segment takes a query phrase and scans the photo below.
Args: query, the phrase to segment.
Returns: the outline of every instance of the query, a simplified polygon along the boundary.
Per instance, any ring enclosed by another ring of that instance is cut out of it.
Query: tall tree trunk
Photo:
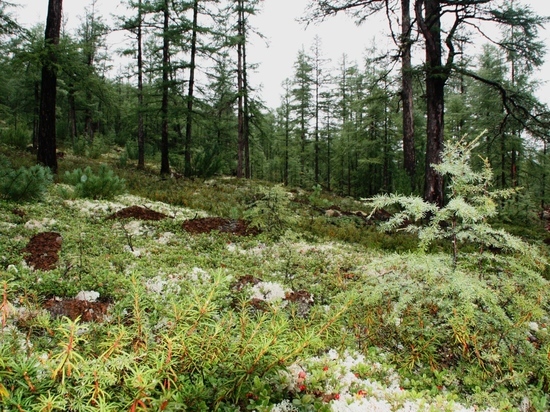
[[[411,179],[411,188],[414,192],[415,186],[416,161],[414,135],[414,115],[413,92],[413,78],[411,58],[411,45],[412,47],[411,34],[410,0],[401,0],[402,16],[401,39],[402,66],[401,70],[402,80],[403,128],[404,167]]]
[[[193,114],[194,95],[195,75],[197,41],[198,19],[198,0],[194,0],[193,7],[193,18],[191,46],[190,67],[188,90],[187,103],[186,129],[184,147],[184,175],[187,177],[191,176],[192,171],[191,168],[191,154],[192,136]]]
[[[547,160],[548,144],[546,140],[547,139],[543,139],[543,156],[542,167],[541,192],[541,209],[544,211],[546,205],[545,201],[546,191],[547,169]]]
[[[315,183],[318,184],[320,172],[319,167],[319,163],[320,141],[319,122],[320,104],[319,100],[320,86],[320,69],[318,66],[320,62],[316,62],[316,66],[315,93],[315,135],[314,158],[314,175]]]
[[[441,6],[439,0],[416,0],[415,7],[417,20],[425,40],[426,56],[426,80],[427,120],[427,134],[424,199],[442,207],[444,203],[444,186],[443,177],[432,166],[440,163],[444,145],[444,88],[448,75],[448,70],[442,64],[441,23]]]
[[[76,108],[75,95],[75,91],[73,87],[69,87],[68,96],[67,96],[69,108],[68,118],[69,128],[69,136],[73,145],[74,146],[77,135],[77,127]]]
[[[137,48],[138,84],[138,126],[137,133],[138,155],[138,161],[137,168],[141,170],[145,169],[145,135],[144,130],[143,107],[144,107],[143,100],[143,63],[142,40],[142,0],[139,0],[138,5],[138,16],[137,39]]]
[[[162,176],[170,174],[169,159],[168,123],[168,104],[169,82],[169,35],[168,31],[169,27],[169,0],[165,0],[164,3],[163,42],[162,73],[162,92],[161,115],[161,168],[160,173]]]
[[[238,113],[238,154],[237,175],[238,179],[244,177],[245,149],[245,131],[244,108],[244,90],[243,67],[243,50],[244,34],[243,30],[244,22],[242,18],[241,10],[244,8],[244,4],[243,0],[238,0],[238,36],[239,38],[237,46],[237,52],[238,56],[237,69]]]
[[[330,193],[331,189],[331,163],[332,151],[331,153],[332,145],[331,147],[332,139],[331,126],[330,109],[328,109],[327,114],[327,189]]]
[[[38,136],[40,113],[40,82],[35,80],[34,85],[34,97],[33,120],[33,141],[32,143],[33,147],[33,151],[36,152],[38,147]]]
[[[45,44],[47,52],[42,67],[42,76],[40,106],[40,116],[38,138],[38,146],[37,161],[50,168],[53,173],[57,173],[56,140],[56,109],[57,75],[56,68],[57,56],[56,56],[59,40],[62,17],[62,0],[49,0],[45,34]]]
[[[250,117],[248,77],[246,45],[246,31],[244,10],[244,6],[243,4],[242,15],[242,60],[243,64],[242,68],[243,90],[243,123],[244,145],[244,160],[245,178],[251,178],[250,145]]]

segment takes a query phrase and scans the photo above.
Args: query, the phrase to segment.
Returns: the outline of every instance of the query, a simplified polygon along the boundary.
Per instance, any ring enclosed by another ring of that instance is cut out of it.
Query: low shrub
[[[114,172],[105,165],[101,165],[97,173],[94,173],[90,167],[83,169],[77,169],[71,172],[66,172],[64,176],[64,183],[74,186],[75,190],[75,195],[82,198],[101,199],[110,199],[117,195],[124,193],[125,189],[125,181],[114,174]]]
[[[13,128],[5,128],[0,131],[0,141],[5,144],[23,150],[31,143],[31,138],[30,133],[28,130],[20,128],[17,129]]]
[[[23,201],[36,201],[42,199],[47,190],[48,186],[53,182],[53,175],[49,168],[38,165],[30,167],[21,167],[16,170],[9,167],[8,161],[0,162],[0,194],[6,199],[20,202]]]

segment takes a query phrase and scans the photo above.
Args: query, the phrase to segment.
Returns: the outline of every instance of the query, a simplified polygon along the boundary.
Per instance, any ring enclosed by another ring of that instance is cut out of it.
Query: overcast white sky
[[[249,62],[259,64],[257,72],[250,74],[251,83],[262,86],[261,94],[269,107],[279,106],[282,90],[281,83],[293,74],[293,64],[299,51],[302,47],[309,50],[316,35],[321,37],[323,56],[332,60],[332,66],[336,67],[346,53],[350,60],[360,61],[364,50],[372,44],[375,37],[378,48],[382,49],[391,44],[383,30],[386,26],[385,20],[379,17],[370,20],[358,28],[351,18],[343,15],[331,18],[320,24],[312,24],[307,27],[295,21],[297,17],[303,16],[308,0],[264,0],[261,13],[253,18],[252,24],[266,39],[254,38],[248,50]],[[38,22],[45,22],[48,0],[12,0],[12,2],[23,6],[16,11],[19,21],[29,26]],[[84,0],[64,0],[63,5],[65,19],[69,28],[77,26],[79,22],[79,17],[84,15],[84,8],[92,2]],[[101,15],[108,21],[111,14],[122,14],[124,9],[119,0],[98,0],[96,7]],[[548,63],[538,72],[537,77],[549,83],[538,95],[544,101],[550,104],[550,50],[547,57]],[[523,0],[524,3],[530,4],[534,11],[541,15],[550,16],[550,0]],[[540,33],[550,47],[550,26]]]

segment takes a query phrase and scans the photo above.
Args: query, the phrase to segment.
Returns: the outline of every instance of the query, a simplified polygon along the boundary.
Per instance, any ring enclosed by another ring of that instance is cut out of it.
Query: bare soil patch
[[[102,321],[108,310],[109,304],[105,302],[91,302],[83,300],[71,299],[62,299],[54,298],[46,301],[43,306],[53,317],[60,317],[64,316],[74,320],[80,317],[80,320],[86,322],[95,322]]]
[[[23,250],[24,258],[27,264],[37,270],[49,271],[55,268],[58,261],[62,243],[62,235],[56,232],[42,232],[33,236]]]
[[[205,218],[197,218],[185,221],[182,225],[183,229],[189,233],[196,234],[209,233],[213,231],[218,231],[222,233],[229,233],[238,236],[250,236],[257,235],[261,232],[257,229],[249,226],[249,223],[241,219],[229,219],[218,217],[209,217]]]
[[[132,219],[150,221],[159,221],[168,218],[168,216],[162,213],[144,207],[138,206],[131,206],[124,208],[113,214],[106,219]]]

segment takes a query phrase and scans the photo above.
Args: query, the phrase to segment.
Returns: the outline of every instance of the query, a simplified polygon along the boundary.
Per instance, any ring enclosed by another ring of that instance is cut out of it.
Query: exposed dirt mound
[[[54,269],[59,259],[59,253],[62,243],[62,235],[56,232],[42,232],[32,237],[27,245],[23,250],[25,260],[27,264],[37,270],[42,270],[46,271]]]
[[[92,321],[102,321],[107,311],[109,304],[105,302],[91,302],[83,300],[71,299],[64,299],[62,300],[54,298],[49,300],[44,303],[44,308],[49,311],[53,317],[60,317],[65,316],[73,320],[80,317],[81,321],[89,322]]]
[[[109,216],[107,219],[132,219],[150,221],[157,221],[162,220],[168,218],[168,216],[164,214],[144,207],[138,206],[131,206],[120,210],[117,212]]]
[[[184,230],[192,234],[210,233],[212,231],[217,231],[225,233],[230,233],[239,236],[245,236],[256,235],[261,232],[255,228],[251,228],[247,222],[241,219],[228,219],[217,217],[209,217],[207,218],[198,218],[185,221],[182,225]]]

